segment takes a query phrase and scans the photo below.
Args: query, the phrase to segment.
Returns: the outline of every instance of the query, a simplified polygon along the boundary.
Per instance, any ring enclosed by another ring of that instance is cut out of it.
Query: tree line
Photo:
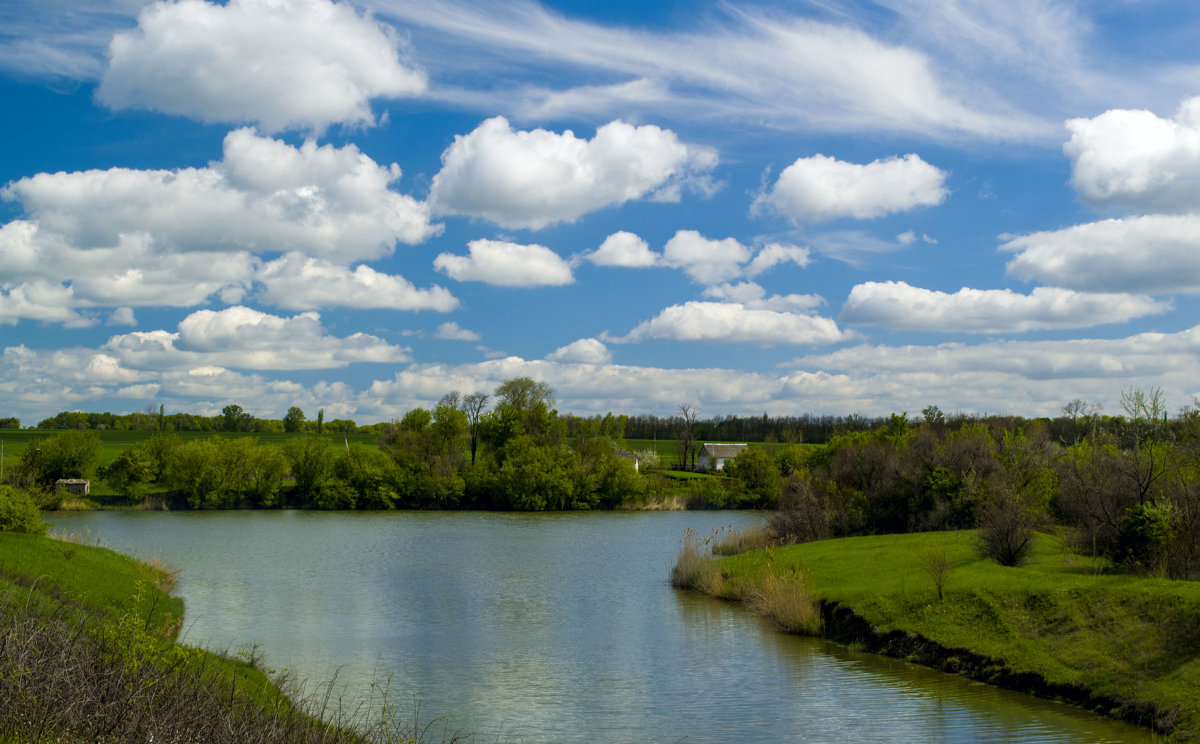
[[[341,433],[373,432],[379,425],[360,426],[350,419],[337,419],[325,420],[324,409],[319,409],[316,419],[308,420],[300,407],[290,407],[282,419],[259,418],[253,415],[234,402],[224,407],[219,415],[208,416],[184,412],[166,413],[163,406],[148,406],[142,410],[123,414],[64,411],[40,421],[35,428],[49,430],[104,430],[127,431],[288,433],[292,432]],[[0,419],[0,429],[6,421],[12,422],[11,428],[19,428],[19,419]]]
[[[874,430],[836,435],[826,446],[815,449],[780,449],[773,463],[764,464],[764,478],[779,478],[779,509],[770,522],[776,536],[793,542],[859,534],[978,528],[983,551],[1006,565],[1020,564],[1029,552],[1035,530],[1064,529],[1078,551],[1095,557],[1099,565],[1115,564],[1143,574],[1183,578],[1200,577],[1200,407],[1193,405],[1170,417],[1160,391],[1128,390],[1121,396],[1122,416],[1100,417],[1096,408],[1073,401],[1051,425],[1042,420],[978,420],[952,424],[932,416],[915,425],[899,414]]]

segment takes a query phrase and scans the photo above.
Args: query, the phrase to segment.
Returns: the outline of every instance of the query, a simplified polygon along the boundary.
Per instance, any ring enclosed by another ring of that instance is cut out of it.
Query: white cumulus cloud
[[[1200,292],[1200,215],[1147,215],[1122,219],[1113,219],[1073,226],[1062,230],[1038,232],[1010,239],[1000,247],[1016,254],[1005,267],[1009,275],[1084,291],[1105,292],[1130,292],[1156,294]]]
[[[764,346],[779,345],[822,345],[840,342],[848,337],[832,319],[812,315],[750,306],[734,302],[691,302],[667,307],[652,319],[640,323],[624,337],[609,339],[618,342],[636,342],[656,340],[666,340],[711,343],[738,343]]]
[[[770,210],[793,221],[815,222],[847,217],[866,219],[942,203],[949,193],[944,185],[947,174],[914,154],[877,160],[865,165],[847,162],[820,154],[809,158],[800,158],[783,170],[773,187],[755,200],[752,212]]]
[[[403,277],[379,272],[363,263],[353,268],[297,253],[289,253],[277,259],[262,265],[255,274],[255,280],[263,285],[257,299],[276,307],[294,310],[305,310],[336,307],[448,312],[457,308],[460,303],[449,291],[437,285],[421,290]]]
[[[539,229],[555,223],[574,221],[588,212],[642,198],[709,171],[717,161],[712,150],[683,144],[673,132],[651,125],[635,126],[616,120],[599,128],[591,140],[581,139],[568,129],[560,134],[542,129],[527,131],[514,130],[503,116],[485,120],[468,135],[459,135],[442,156],[442,170],[434,177],[429,200],[439,214],[454,214],[486,219],[504,227]]]
[[[368,16],[360,16],[349,3],[324,0],[231,0],[225,5],[195,0],[149,4],[139,15],[137,29],[117,33],[110,42],[108,65],[97,93],[98,101],[112,108],[150,109],[211,122],[255,122],[271,132],[294,127],[322,130],[332,123],[374,124],[369,99],[376,97],[393,97],[420,94],[427,84],[423,73],[406,64],[400,57],[394,33]]]
[[[456,340],[461,341],[476,342],[481,340],[480,334],[465,328],[460,327],[456,322],[451,321],[440,324],[435,332],[435,338],[446,340]]]
[[[288,317],[277,316],[241,306],[235,306],[219,311],[199,310],[180,321],[177,332],[161,330],[129,333],[112,337],[102,349],[131,368],[149,370],[174,370],[208,368],[271,370],[321,369],[337,368],[360,362],[395,363],[409,361],[408,349],[389,344],[380,338],[362,333],[340,338],[328,335],[315,311]]]
[[[115,246],[123,236],[145,236],[158,251],[296,251],[349,261],[386,255],[397,242],[419,243],[441,230],[430,223],[427,205],[388,189],[401,175],[398,165],[380,166],[352,145],[339,148],[307,140],[299,147],[259,135],[250,128],[230,132],[224,139],[224,159],[207,167],[170,170],[135,170],[120,168],[74,172],[44,173],[15,181],[0,192],[5,199],[18,200],[39,229],[77,248],[105,249]]]
[[[649,249],[647,242],[636,234],[625,231],[619,231],[608,236],[597,250],[587,255],[587,259],[597,265],[635,268],[650,267],[658,264],[660,256]]]
[[[875,326],[897,330],[915,330],[939,332],[1000,333],[1053,329],[1079,328],[1118,322],[1170,310],[1170,304],[1156,301],[1145,295],[1083,293],[1055,287],[1036,287],[1028,296],[1008,290],[984,290],[965,288],[949,293],[914,287],[904,282],[865,282],[853,288],[841,311],[840,320],[846,324]]]
[[[595,338],[583,338],[557,349],[546,357],[547,360],[568,363],[593,364],[598,365],[611,363],[612,359],[611,353],[603,342]]]
[[[712,240],[693,230],[680,230],[664,245],[661,264],[683,270],[694,281],[704,284],[714,284],[742,276],[742,265],[751,258],[751,250],[733,238]]]
[[[478,281],[498,286],[517,287],[557,286],[574,283],[574,278],[570,265],[563,259],[547,247],[536,244],[520,244],[504,241],[481,239],[468,242],[469,255],[465,256],[448,253],[439,254],[434,261],[434,268],[459,281]]]
[[[1072,138],[1062,147],[1073,163],[1072,183],[1082,199],[1093,205],[1127,207],[1142,211],[1176,213],[1200,211],[1200,96],[1184,101],[1173,119],[1162,119],[1150,111],[1113,109],[1093,118],[1076,118],[1066,122]]]

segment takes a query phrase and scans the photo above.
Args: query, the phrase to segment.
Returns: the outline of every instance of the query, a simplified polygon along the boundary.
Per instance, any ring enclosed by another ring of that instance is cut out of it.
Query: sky
[[[217,413],[230,402],[259,417],[278,418],[291,406],[370,424],[433,404],[447,392],[490,392],[503,380],[527,375],[553,387],[561,413],[669,415],[688,404],[702,416],[918,413],[931,404],[948,413],[1054,415],[1076,398],[1116,415],[1123,390],[1160,388],[1171,411],[1193,404],[1200,381],[1200,5],[1162,0],[939,0],[708,2],[408,0],[2,0],[0,13],[0,413],[31,425],[62,410]]]

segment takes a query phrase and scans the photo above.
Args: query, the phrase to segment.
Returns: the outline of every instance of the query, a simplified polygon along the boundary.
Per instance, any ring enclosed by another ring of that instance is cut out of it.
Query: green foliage
[[[98,469],[97,475],[102,479],[116,492],[132,500],[138,500],[144,497],[159,470],[158,464],[148,447],[139,445],[125,450],[114,460]]]
[[[170,491],[184,499],[193,508],[218,508],[229,505],[226,497],[229,487],[228,474],[223,463],[221,438],[213,437],[208,439],[188,441],[174,448],[164,466],[162,480]]]
[[[1166,563],[1174,534],[1176,521],[1174,510],[1170,504],[1159,505],[1143,503],[1129,508],[1119,526],[1118,533],[1112,556],[1116,562],[1140,573],[1159,575]]]
[[[302,503],[307,503],[313,500],[320,492],[333,473],[334,456],[330,449],[328,439],[306,436],[287,440],[284,446],[284,453],[289,465],[294,480],[297,499]]]
[[[235,404],[228,404],[222,410],[222,431],[231,432],[247,431],[251,429],[251,423],[252,417],[242,409],[241,405]]]
[[[63,431],[55,436],[32,440],[21,455],[13,474],[12,483],[30,488],[51,488],[58,479],[75,479],[88,477],[99,462],[102,445],[99,436],[93,431],[76,431]]]
[[[565,446],[539,446],[531,437],[521,436],[506,444],[504,465],[496,480],[497,491],[493,505],[518,511],[557,510],[569,508],[575,505],[575,455]]]
[[[7,485],[0,484],[0,532],[9,532],[44,535],[47,529],[46,523],[42,520],[40,512],[35,502],[27,492]]]
[[[306,420],[303,410],[295,406],[291,406],[287,411],[283,420],[284,427],[284,431],[290,433],[294,433],[302,431]]]
[[[726,473],[738,481],[743,489],[759,503],[765,506],[774,504],[778,500],[780,475],[773,458],[763,449],[756,447],[748,447],[741,452],[731,461],[726,464]]]

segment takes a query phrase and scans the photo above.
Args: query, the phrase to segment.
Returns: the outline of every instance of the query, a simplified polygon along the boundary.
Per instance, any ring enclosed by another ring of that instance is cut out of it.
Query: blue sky
[[[1173,409],[1200,395],[1200,50],[1200,6],[1148,0],[970,2],[913,0],[711,3],[252,0],[149,2],[138,0],[8,0],[0,5],[0,142],[0,413],[31,423],[64,409],[131,411],[149,406],[213,414],[232,401],[260,417],[279,417],[290,406],[371,423],[432,403],[449,391],[490,391],[502,380],[524,374],[551,384],[565,413],[671,413],[689,403],[703,415],[916,412],[933,403],[947,411],[1052,415],[1076,397],[1116,414],[1123,389],[1160,387]]]

